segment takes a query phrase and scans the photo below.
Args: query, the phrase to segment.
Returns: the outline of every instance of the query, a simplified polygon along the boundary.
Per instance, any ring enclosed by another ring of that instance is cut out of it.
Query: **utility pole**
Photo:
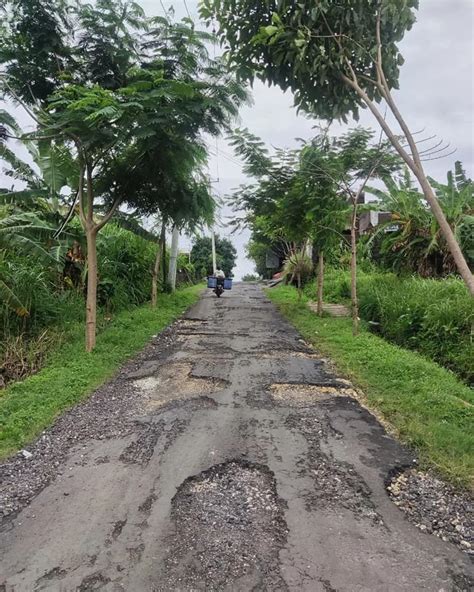
[[[212,252],[213,274],[214,275],[215,275],[217,270],[216,260],[216,256],[215,237],[214,232],[215,231],[211,230],[211,234]]]
[[[172,291],[175,291],[176,286],[177,266],[178,251],[179,239],[179,231],[178,227],[174,224],[172,232],[172,238],[170,256],[170,261],[168,275],[168,281],[170,285]]]

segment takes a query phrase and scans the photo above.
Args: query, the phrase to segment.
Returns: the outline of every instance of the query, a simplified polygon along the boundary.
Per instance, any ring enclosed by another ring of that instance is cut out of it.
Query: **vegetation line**
[[[82,328],[79,324],[75,333],[61,349],[52,355],[47,366],[37,374],[6,388],[0,395],[0,459],[14,452],[29,442],[53,422],[60,413],[86,397],[95,389],[112,376],[123,363],[142,348],[153,335],[160,332],[197,300],[203,285],[197,285],[177,291],[173,294],[160,295],[158,308],[152,309],[149,304],[120,312],[105,330],[98,335],[96,349],[91,353],[84,352],[84,340]]]
[[[353,337],[350,318],[319,317],[308,309],[306,296],[299,300],[295,288],[286,286],[268,290],[268,295],[281,311],[316,349],[333,360],[340,372],[350,377],[353,383],[364,391],[369,406],[381,414],[395,429],[402,440],[417,449],[421,468],[434,467],[441,475],[457,485],[474,487],[474,459],[472,453],[474,447],[473,412],[474,392],[444,368],[414,352],[409,351],[392,344],[362,328],[360,335]]]

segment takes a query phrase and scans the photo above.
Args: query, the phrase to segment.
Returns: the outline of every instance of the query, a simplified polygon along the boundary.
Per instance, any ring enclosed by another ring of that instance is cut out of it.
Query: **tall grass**
[[[0,276],[13,292],[29,314],[21,314],[4,303],[0,305],[0,386],[38,371],[47,360],[49,354],[60,342],[68,339],[68,335],[83,321],[85,315],[84,282],[75,288],[64,281],[62,265],[53,261],[48,264],[35,258],[33,254],[27,256],[21,252],[3,251],[0,255]],[[156,243],[109,223],[98,236],[98,303],[102,313],[109,315],[148,302],[151,291],[151,270],[155,259]],[[79,269],[84,281],[87,269]]]
[[[374,273],[359,273],[358,284],[361,317],[370,322],[372,330],[379,333],[394,343],[418,351],[453,371],[469,383],[474,382],[474,299],[470,298],[461,280],[455,278],[437,279],[424,279],[417,277],[402,278],[390,273]],[[327,274],[325,284],[325,301],[344,302],[350,298],[350,279],[349,272],[338,270],[330,270]],[[315,289],[313,285],[307,285],[306,292],[308,296],[315,298]]]

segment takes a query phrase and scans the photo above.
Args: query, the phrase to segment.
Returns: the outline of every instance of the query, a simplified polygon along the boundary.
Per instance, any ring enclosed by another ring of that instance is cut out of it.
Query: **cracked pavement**
[[[347,381],[338,378],[277,311],[258,286],[237,284],[219,300],[208,291],[190,311],[88,400],[66,414],[31,447],[32,459],[16,457],[0,466],[0,493],[6,502],[0,534],[0,592],[61,591],[204,591],[412,592],[459,592],[471,589],[473,572],[469,558],[453,545],[418,530],[393,503],[386,492],[386,481],[400,468],[412,466],[414,454],[387,434],[378,421],[352,397]]]

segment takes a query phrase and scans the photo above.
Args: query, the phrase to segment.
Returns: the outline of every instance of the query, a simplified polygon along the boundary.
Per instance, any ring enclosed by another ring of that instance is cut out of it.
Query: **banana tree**
[[[456,266],[437,221],[420,194],[414,186],[409,170],[407,168],[400,178],[384,177],[385,190],[368,186],[368,191],[379,199],[381,207],[391,214],[390,219],[379,225],[369,242],[369,248],[377,244],[382,258],[396,269],[407,269],[423,275],[442,275],[455,272]],[[464,252],[467,259],[474,263],[474,252],[473,183],[463,175],[461,163],[457,162],[454,174],[449,171],[447,184],[441,184],[430,178],[430,182],[436,190],[439,202],[448,221]]]

